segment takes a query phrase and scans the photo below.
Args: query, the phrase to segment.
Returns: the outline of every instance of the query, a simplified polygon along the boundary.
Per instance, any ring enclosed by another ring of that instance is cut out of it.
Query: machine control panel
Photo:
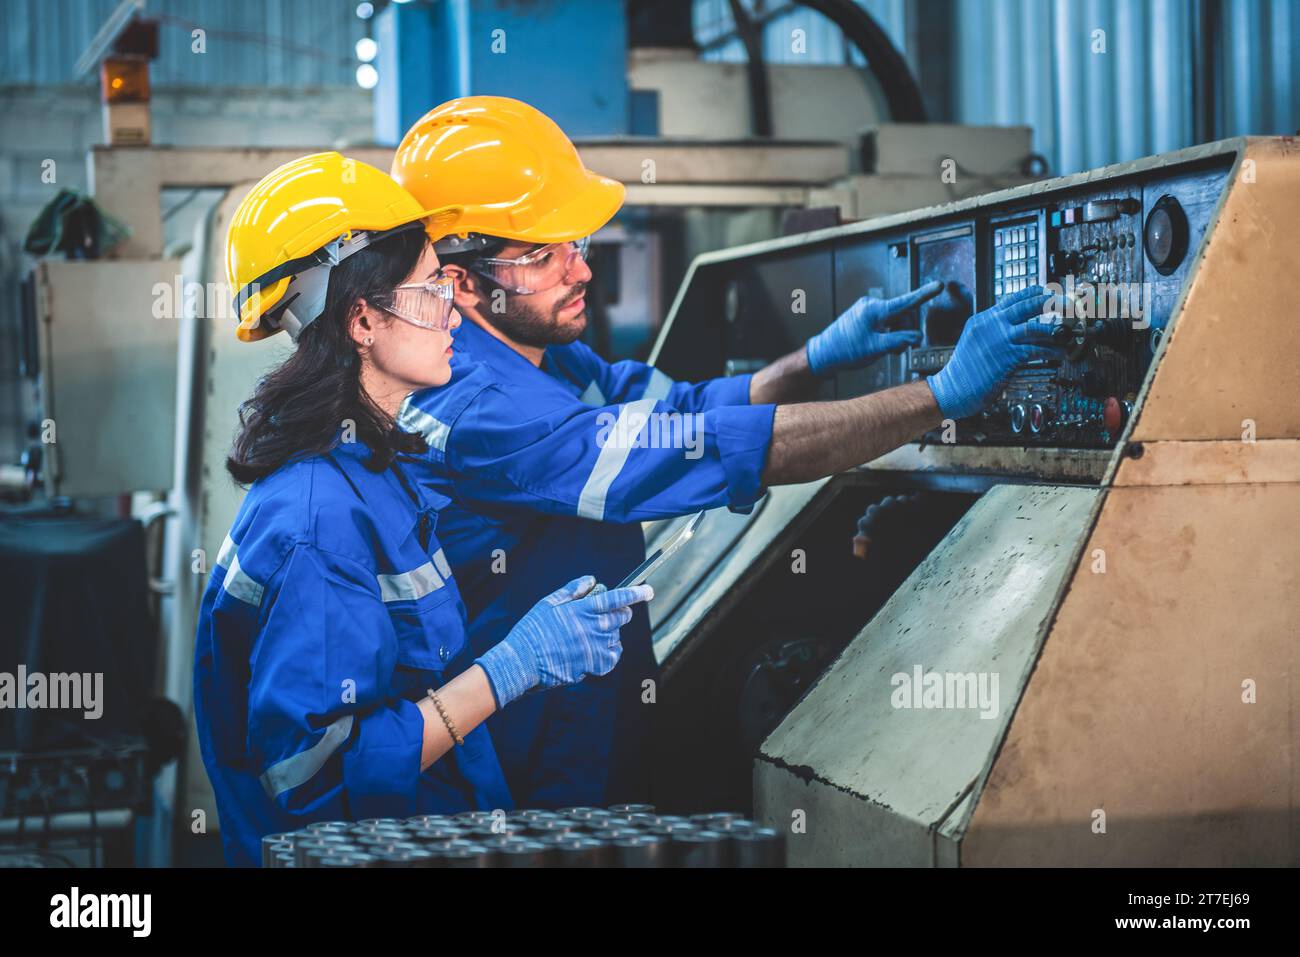
[[[875,228],[869,223],[810,234],[805,244],[783,240],[719,256],[695,268],[662,340],[656,361],[670,374],[689,379],[753,370],[798,347],[861,296],[894,297],[941,279],[943,290],[893,326],[922,332],[921,343],[905,352],[836,376],[821,398],[846,398],[932,375],[950,361],[968,318],[1038,284],[1057,296],[1058,340],[1065,348],[1064,359],[1034,363],[1014,373],[982,412],[956,424],[957,444],[1101,449],[1113,447],[1131,414],[1191,266],[1192,254],[1209,225],[1231,167],[1230,154],[1180,164],[1152,165],[1061,182],[1060,188],[1022,188],[988,200],[935,210]],[[937,430],[926,442],[952,441],[952,430]]]
[[[987,254],[992,303],[1000,302],[1033,285],[1042,285],[1058,296],[1059,339],[1068,346],[1065,362],[1039,362],[1014,374],[990,407],[958,427],[958,442],[1106,448],[1114,441],[1128,416],[1151,358],[1154,342],[1145,310],[1150,304],[1142,298],[1141,197],[1123,194],[1092,197],[1049,205],[1008,219],[992,218]],[[915,375],[931,374],[940,364],[929,354],[910,366]]]

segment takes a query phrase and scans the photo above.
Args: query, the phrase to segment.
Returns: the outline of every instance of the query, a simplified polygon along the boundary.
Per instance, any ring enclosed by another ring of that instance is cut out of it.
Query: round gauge
[[[1164,195],[1156,202],[1147,218],[1144,233],[1144,246],[1147,257],[1161,275],[1171,275],[1184,260],[1188,247],[1188,221],[1185,212],[1178,201],[1170,195]]]

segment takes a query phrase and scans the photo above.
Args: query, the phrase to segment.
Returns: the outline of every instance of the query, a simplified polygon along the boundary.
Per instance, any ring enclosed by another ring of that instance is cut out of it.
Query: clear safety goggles
[[[431,281],[422,283],[409,283],[400,285],[395,288],[385,309],[396,317],[416,326],[437,331],[447,331],[450,327],[455,289],[454,281],[450,277],[440,276]]]
[[[507,259],[486,257],[474,261],[472,268],[506,290],[523,295],[542,292],[560,285],[580,260],[586,261],[590,243],[590,236],[577,240],[546,245],[516,259]]]

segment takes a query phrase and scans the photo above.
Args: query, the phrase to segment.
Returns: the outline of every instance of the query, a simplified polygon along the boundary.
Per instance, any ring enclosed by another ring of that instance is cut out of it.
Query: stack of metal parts
[[[656,814],[653,805],[627,804],[608,808],[574,807],[559,810],[471,811],[450,816],[438,815],[314,823],[296,832],[267,835],[262,839],[262,865],[270,868],[517,867],[784,867],[786,856],[783,834],[730,812],[681,816]]]

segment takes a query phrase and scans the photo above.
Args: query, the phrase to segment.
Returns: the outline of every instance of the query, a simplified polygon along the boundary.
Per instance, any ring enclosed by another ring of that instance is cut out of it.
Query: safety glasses
[[[546,245],[516,259],[507,259],[486,257],[476,260],[471,267],[508,291],[523,295],[543,292],[561,284],[579,260],[585,260],[589,251],[590,236],[577,240]]]
[[[403,284],[395,287],[390,304],[385,307],[388,312],[409,323],[430,330],[447,331],[450,327],[455,287],[454,282],[450,277],[439,276],[430,282]]]

